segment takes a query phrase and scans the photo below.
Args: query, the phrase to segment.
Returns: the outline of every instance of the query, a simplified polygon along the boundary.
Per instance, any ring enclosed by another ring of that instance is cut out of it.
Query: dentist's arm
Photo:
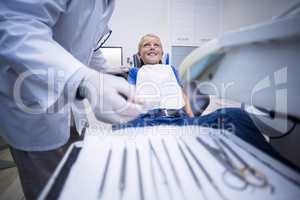
[[[16,73],[16,77],[20,77],[27,72],[26,79],[22,82],[22,86],[20,92],[26,94],[26,98],[30,99],[45,111],[58,100],[59,97],[63,95],[65,100],[72,99],[69,97],[75,95],[76,89],[80,82],[89,71],[84,65],[75,58],[53,39],[52,29],[63,12],[67,11],[67,4],[68,0],[47,0],[43,1],[37,0],[0,0],[0,60],[8,63],[10,68]],[[72,94],[64,94],[65,87],[73,75],[79,70],[82,72],[77,75],[77,82],[72,81],[73,86]]]
[[[111,77],[103,76],[97,72],[88,68],[74,57],[52,38],[52,29],[63,12],[67,11],[67,6],[70,0],[1,0],[0,3],[0,59],[2,63],[8,64],[10,69],[14,72],[17,79],[27,73],[26,79],[24,79],[20,90],[21,96],[26,94],[26,98],[32,101],[30,105],[38,106],[45,112],[55,105],[63,107],[66,103],[73,102],[78,88],[83,88],[83,92],[91,103],[95,101],[94,112],[97,118],[113,123],[132,119],[137,115],[136,110],[136,105],[129,104],[125,108],[123,107],[126,101],[123,96],[130,96],[129,90],[123,89],[128,86],[120,80]],[[96,92],[88,92],[88,83],[95,84]],[[112,114],[107,114],[100,110],[101,106],[102,103]],[[107,88],[102,92],[99,87]],[[129,114],[125,114],[127,109],[130,110]],[[98,80],[98,76],[103,77]]]

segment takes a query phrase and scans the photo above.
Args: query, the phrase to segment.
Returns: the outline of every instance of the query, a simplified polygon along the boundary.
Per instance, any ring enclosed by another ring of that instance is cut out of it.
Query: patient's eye
[[[155,47],[159,48],[160,46],[160,44],[156,43],[155,42],[154,47]]]
[[[151,46],[150,43],[146,43],[142,46],[145,47],[150,47]]]
[[[146,43],[142,46],[145,48],[150,48],[152,46],[156,48],[160,48],[162,46],[158,43],[153,43],[155,44],[151,43]]]

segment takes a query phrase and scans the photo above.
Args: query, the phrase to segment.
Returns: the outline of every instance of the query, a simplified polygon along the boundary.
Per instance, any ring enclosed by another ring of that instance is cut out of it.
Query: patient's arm
[[[189,99],[186,94],[185,94],[183,90],[182,91],[182,92],[185,104],[184,109],[184,110],[187,114],[189,117],[194,117],[194,115],[190,105]]]

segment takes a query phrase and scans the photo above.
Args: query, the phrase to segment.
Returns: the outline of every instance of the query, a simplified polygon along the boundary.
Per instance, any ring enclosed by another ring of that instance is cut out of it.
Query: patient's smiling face
[[[141,40],[139,44],[139,53],[140,58],[144,63],[145,64],[159,64],[162,58],[163,52],[163,51],[160,39],[157,36],[153,35],[145,35]]]

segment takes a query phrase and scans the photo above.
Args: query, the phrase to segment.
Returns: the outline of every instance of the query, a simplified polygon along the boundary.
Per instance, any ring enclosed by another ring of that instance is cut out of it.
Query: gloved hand
[[[134,89],[125,79],[111,75],[101,73],[94,71],[86,76],[86,77],[82,82],[79,87],[79,92],[81,97],[86,97],[90,103],[93,110],[96,118],[107,123],[119,123],[126,122],[135,118],[139,115],[142,111],[141,105],[126,100],[131,99],[134,93]]]

